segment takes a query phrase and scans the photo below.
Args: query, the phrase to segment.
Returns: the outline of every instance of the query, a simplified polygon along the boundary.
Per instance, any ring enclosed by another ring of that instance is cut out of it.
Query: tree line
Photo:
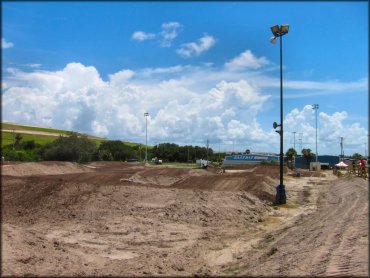
[[[110,140],[101,142],[99,146],[85,135],[81,135],[77,133],[72,132],[67,136],[61,136],[52,142],[42,145],[37,143],[33,140],[24,141],[21,134],[16,134],[13,143],[3,147],[1,151],[3,159],[7,161],[69,161],[83,163],[93,161],[130,161],[134,160],[141,161],[145,160],[145,146],[139,144],[134,146],[126,144],[118,140]],[[163,143],[147,149],[148,153],[148,161],[155,157],[165,162],[175,162],[194,163],[198,159],[203,159],[218,162],[222,161],[226,153],[215,153],[212,148],[202,147],[189,145],[185,146],[180,146],[173,143]],[[302,154],[306,159],[308,164],[314,158],[315,154],[309,149],[303,149]],[[286,159],[288,160],[297,155],[296,149],[291,148],[286,151]],[[362,158],[361,154],[355,153],[352,157],[358,160]],[[250,150],[246,150],[246,154],[250,153]]]
[[[4,160],[9,161],[68,161],[82,163],[93,161],[143,161],[145,158],[145,146],[139,144],[134,146],[126,144],[118,140],[102,141],[99,146],[85,135],[81,135],[72,132],[67,136],[61,136],[52,142],[42,145],[37,143],[33,140],[23,141],[22,134],[16,134],[14,142],[2,148],[2,156]],[[223,158],[225,154],[214,154],[214,151],[210,148],[195,146],[180,146],[176,144],[168,143],[163,143],[147,149],[148,153],[148,160],[157,157],[165,162],[194,162],[198,159],[208,159],[214,161],[219,161]]]

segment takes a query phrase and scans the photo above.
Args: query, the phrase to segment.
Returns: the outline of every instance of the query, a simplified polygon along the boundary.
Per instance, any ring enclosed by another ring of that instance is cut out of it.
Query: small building
[[[319,155],[318,157],[318,161],[320,164],[320,168],[324,170],[325,169],[330,169],[335,167],[335,164],[339,163],[340,159],[339,156],[325,155]],[[303,156],[296,156],[295,159],[295,168],[308,169],[310,169],[310,164],[313,168],[313,163],[312,165],[311,163],[316,161],[316,157],[314,156],[309,160],[307,160],[307,158]]]

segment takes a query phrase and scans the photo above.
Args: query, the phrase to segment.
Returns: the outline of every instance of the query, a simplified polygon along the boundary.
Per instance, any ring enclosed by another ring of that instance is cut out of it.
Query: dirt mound
[[[2,165],[2,175],[19,176],[46,175],[67,174],[92,172],[93,170],[91,166],[68,162],[57,162],[51,161],[53,162],[32,162],[20,163],[8,165]]]
[[[237,165],[221,165],[222,168],[227,169],[243,170],[244,169],[252,169],[257,167],[260,165],[252,164],[241,164]]]
[[[172,187],[186,189],[191,189],[213,191],[230,191],[232,192],[243,191],[251,193],[263,200],[272,202],[274,200],[276,181],[272,178],[253,175],[215,175],[212,176],[189,177],[174,184]]]
[[[265,201],[275,194],[279,167],[257,167],[253,170],[219,173],[201,169],[181,169],[161,167],[148,167],[141,164],[100,162],[81,167],[91,172],[65,173],[70,165],[58,171],[62,174],[46,175],[41,170],[46,168],[41,162],[38,175],[2,176],[2,242],[3,250],[2,273],[7,276],[164,276],[263,275],[308,275],[317,276],[329,274],[336,275],[367,276],[368,204],[367,200],[368,186],[365,181],[348,180],[335,184],[327,177],[296,178],[286,175],[284,181],[287,187],[287,206],[272,207]],[[64,163],[48,163],[55,167]],[[132,179],[122,183],[121,179]]]
[[[186,180],[190,177],[198,177],[214,175],[213,173],[202,169],[176,168],[172,167],[146,167],[141,169],[136,173],[128,178],[122,178],[121,181],[131,183],[142,185],[155,186],[171,186],[178,182]]]

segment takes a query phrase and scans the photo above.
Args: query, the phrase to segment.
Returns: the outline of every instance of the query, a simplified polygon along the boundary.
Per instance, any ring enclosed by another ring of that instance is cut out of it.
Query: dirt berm
[[[239,170],[227,169],[225,173],[216,169],[197,169],[150,166],[135,163],[97,162],[86,165],[57,162],[42,163],[20,163],[2,166],[2,275],[30,276],[154,276],[224,275],[309,274],[345,274],[368,275],[366,245],[368,237],[367,226],[367,187],[360,180],[354,179],[344,183],[337,182],[336,177],[326,174],[293,179],[287,171],[285,181],[287,189],[288,205],[274,208],[271,203],[274,197],[280,169],[275,166],[262,166]],[[344,219],[337,224],[338,214]],[[318,271],[313,271],[311,267],[319,267]],[[341,255],[348,257],[343,262]]]

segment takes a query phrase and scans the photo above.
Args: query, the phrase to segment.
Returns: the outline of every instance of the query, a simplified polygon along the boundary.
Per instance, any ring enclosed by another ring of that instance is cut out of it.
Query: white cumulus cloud
[[[258,69],[268,64],[270,62],[264,57],[257,58],[251,51],[252,50],[246,50],[238,56],[229,61],[229,62],[225,63],[225,67],[232,70],[248,68],[246,69]]]
[[[344,137],[346,144],[346,154],[352,155],[358,146],[362,146],[366,140],[367,131],[357,123],[346,123],[349,114],[345,111],[330,114],[323,112],[318,112],[318,121],[317,125],[318,139],[318,151],[319,155],[329,153],[340,154],[340,138]],[[312,108],[312,105],[305,105],[302,110],[295,108],[286,115],[284,122],[284,134],[286,138],[285,141],[291,145],[294,139],[293,132],[296,132],[296,148],[300,154],[299,145],[299,139],[302,138],[302,148],[310,148],[314,153],[316,150],[316,133],[315,112]]]
[[[205,65],[201,66],[181,65],[160,68],[124,69],[108,75],[108,79],[104,80],[95,67],[74,62],[66,65],[63,69],[55,71],[44,71],[33,69],[29,73],[16,68],[9,68],[4,71],[2,99],[2,113],[4,121],[50,126],[57,128],[82,132],[114,139],[142,142],[145,137],[145,123],[144,112],[149,112],[148,125],[148,139],[151,145],[155,142],[173,142],[179,144],[192,144],[204,142],[207,137],[213,142],[244,142],[251,150],[269,151],[278,149],[279,137],[270,126],[266,129],[262,128],[259,121],[261,114],[271,103],[272,95],[268,94],[263,86],[265,79],[255,73],[251,76],[249,71],[232,73],[228,70]],[[348,143],[359,144],[366,141],[366,130],[357,123],[348,123],[348,115],[346,111],[335,112],[331,114],[319,110],[319,153],[335,152],[334,146],[342,135]],[[295,108],[287,114],[284,122],[285,146],[293,142],[292,131],[303,134],[304,147],[309,147],[313,150],[315,134],[315,118],[311,105],[307,105],[302,108]]]
[[[194,56],[198,56],[207,51],[212,47],[213,47],[216,42],[215,38],[209,35],[205,35],[199,39],[198,42],[193,42],[187,43],[183,45],[178,50],[177,48],[177,53],[181,56],[186,58]]]
[[[7,42],[3,37],[2,39],[2,48],[5,49],[14,47],[14,44],[11,42]]]
[[[127,81],[135,75],[134,71],[130,70],[123,70],[113,74],[109,75],[109,79],[111,84],[114,85],[120,85],[127,82]]]
[[[131,38],[134,40],[139,41],[143,41],[147,40],[156,39],[157,43],[162,47],[170,47],[172,46],[172,42],[178,35],[181,30],[182,26],[179,22],[166,22],[161,25],[161,29],[162,30],[157,33],[149,33],[142,31],[136,31],[132,34]]]
[[[181,29],[182,25],[178,22],[169,22],[167,23],[163,23],[161,27],[162,27],[162,31],[159,33],[162,38],[160,42],[160,45],[163,47],[169,47],[172,45],[172,41],[177,37]]]
[[[135,40],[139,41],[143,41],[151,39],[153,39],[157,36],[155,34],[151,33],[146,33],[142,31],[137,31],[132,34],[132,39]]]

